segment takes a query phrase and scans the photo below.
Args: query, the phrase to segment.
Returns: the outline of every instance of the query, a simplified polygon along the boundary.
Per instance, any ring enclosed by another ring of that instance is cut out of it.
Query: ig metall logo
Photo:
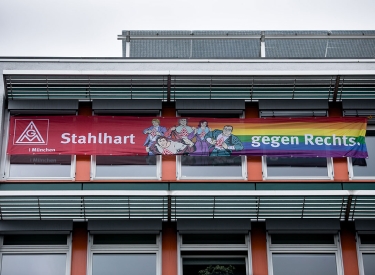
[[[48,141],[49,119],[15,119],[14,136],[13,145],[28,145],[32,144],[47,145]]]

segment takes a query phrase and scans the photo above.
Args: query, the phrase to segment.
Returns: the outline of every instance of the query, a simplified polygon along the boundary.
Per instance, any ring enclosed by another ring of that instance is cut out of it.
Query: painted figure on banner
[[[183,142],[171,140],[165,137],[161,136],[156,139],[156,142],[148,149],[154,154],[171,155],[186,154],[194,152],[195,148],[194,143],[187,138],[183,138],[182,140]]]
[[[152,126],[145,129],[143,131],[144,134],[147,134],[146,140],[145,141],[144,146],[146,146],[146,151],[147,151],[149,155],[153,155],[149,148],[155,143],[157,138],[160,136],[164,136],[167,130],[165,127],[160,126],[160,120],[158,119],[152,119]]]
[[[196,150],[192,153],[189,155],[200,156],[209,156],[209,148],[210,144],[208,142],[205,138],[205,137],[211,130],[208,126],[208,124],[207,120],[200,120],[198,124],[198,127],[188,135],[188,139],[193,141],[195,136],[195,144]]]
[[[187,125],[188,121],[187,118],[180,118],[178,121],[179,124],[180,125],[171,127],[165,134],[166,137],[169,137],[173,140],[181,140],[188,137],[195,129],[195,127],[191,127]]]
[[[240,139],[236,136],[232,134],[233,126],[229,125],[225,125],[222,130],[215,129],[214,131],[208,133],[205,138],[210,145],[210,156],[230,156],[233,151],[240,151],[244,148],[242,143]]]

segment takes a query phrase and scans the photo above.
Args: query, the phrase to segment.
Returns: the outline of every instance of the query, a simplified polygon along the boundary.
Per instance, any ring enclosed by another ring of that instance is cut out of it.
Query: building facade
[[[375,271],[375,129],[373,125],[375,112],[375,32],[254,32],[189,32],[125,31],[119,38],[123,40],[123,58],[39,58],[1,57],[0,62],[2,76],[0,80],[2,136],[0,198],[1,274],[28,274],[97,275],[101,274],[178,275],[274,275],[295,274],[370,275]],[[47,154],[10,154],[7,148],[12,139],[11,119],[42,119],[65,116],[90,117],[146,117],[151,119],[176,118],[176,123],[182,118],[206,118],[208,124],[215,119],[261,118],[265,120],[280,117],[287,119],[301,117],[313,120],[317,118],[367,117],[366,143],[369,159],[346,158],[251,156],[209,157],[178,155],[143,155],[135,156],[79,154],[75,155]]]

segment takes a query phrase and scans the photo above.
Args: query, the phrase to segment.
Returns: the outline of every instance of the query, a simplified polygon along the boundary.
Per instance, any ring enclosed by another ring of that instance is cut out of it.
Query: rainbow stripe
[[[267,118],[233,123],[233,133],[241,140],[244,147],[242,151],[234,151],[233,154],[259,155],[286,156],[313,157],[349,157],[364,158],[368,157],[365,141],[366,129],[366,118],[306,118],[290,119],[280,118]]]

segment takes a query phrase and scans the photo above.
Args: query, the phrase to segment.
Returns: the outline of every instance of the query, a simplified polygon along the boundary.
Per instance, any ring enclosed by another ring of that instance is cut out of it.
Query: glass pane
[[[128,275],[156,275],[156,254],[93,254],[92,275]]]
[[[67,243],[67,236],[65,235],[51,235],[42,234],[38,235],[4,235],[3,245],[7,245],[66,245]]]
[[[246,262],[244,257],[222,257],[218,258],[212,257],[213,258],[203,257],[195,258],[183,258],[183,275],[246,275]]]
[[[243,235],[227,234],[193,234],[185,235],[184,233],[183,238],[183,244],[245,244],[245,236]]]
[[[156,165],[156,156],[96,156],[96,177],[119,177],[123,178],[130,177],[139,177],[143,178],[150,177],[156,178],[157,174]]]
[[[273,274],[276,275],[323,275],[337,275],[337,270],[336,259],[335,254],[330,254],[272,254],[273,270]]]
[[[220,157],[198,156],[181,156],[181,177],[200,177],[198,178],[211,177],[217,178],[224,177],[242,177],[242,160],[241,156],[226,156]]]
[[[289,157],[271,157],[267,156],[266,160],[267,164],[267,176],[272,177],[276,176],[281,177],[287,176],[288,177],[302,177],[300,176],[309,177],[328,177],[327,158],[305,158],[297,157],[293,158]]]
[[[375,235],[371,234],[363,234],[365,235],[360,235],[361,244],[375,244]]]
[[[374,275],[375,273],[375,254],[362,254],[364,270],[364,275]]]
[[[366,144],[368,152],[369,157],[366,159],[360,159],[352,158],[353,170],[353,175],[356,177],[374,177],[375,175],[375,169],[373,169],[375,166],[375,136],[366,136]]]
[[[10,158],[10,169],[9,176],[12,177],[71,177],[71,156],[69,155],[11,155]]]
[[[271,237],[272,244],[334,244],[334,239],[333,235],[327,234],[272,234]]]
[[[66,275],[66,254],[11,254],[3,254],[2,261],[1,271],[1,275],[52,275]]]
[[[146,234],[148,235],[142,234],[113,234],[109,235],[103,234],[97,234],[99,235],[94,235],[94,244],[156,244],[156,235]]]

